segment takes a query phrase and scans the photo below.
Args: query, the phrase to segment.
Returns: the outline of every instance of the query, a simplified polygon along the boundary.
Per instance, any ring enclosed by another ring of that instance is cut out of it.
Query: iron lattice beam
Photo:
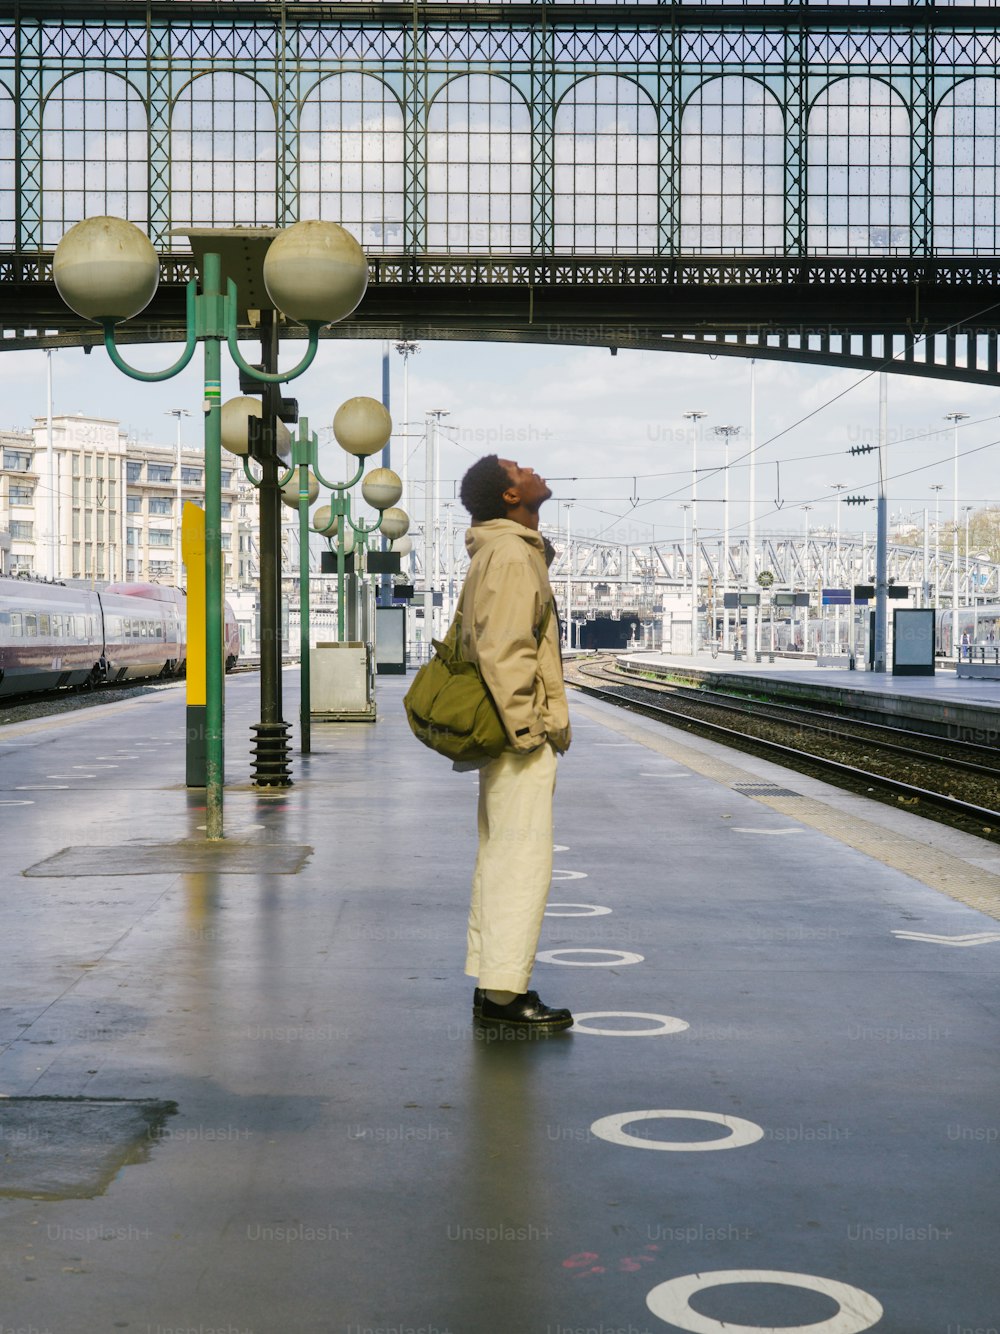
[[[299,0],[277,3],[232,0],[2,0],[0,18],[113,23],[214,23],[263,25],[324,25],[461,27],[499,25],[566,27],[663,27],[757,29],[791,26],[809,28],[876,26],[905,30],[948,28],[996,29],[996,13],[982,6],[913,4],[904,7],[849,4],[818,5],[806,0],[787,0],[779,7],[761,4],[628,4],[597,3],[592,5],[532,3],[491,4],[470,0],[459,3],[401,3],[397,0],[333,3]]]
[[[1000,260],[912,260],[774,259],[727,261],[704,259],[565,257],[446,257],[370,256],[370,287],[356,317],[324,331],[326,337],[502,341],[673,351],[844,365],[980,383],[996,383],[1000,310]],[[0,347],[19,348],[101,344],[100,333],[63,307],[51,282],[51,255],[9,256],[0,261]],[[158,294],[143,315],[120,330],[123,343],[173,341],[183,337],[184,285],[193,270],[189,255],[163,258]],[[289,326],[284,336],[304,337],[305,330]]]
[[[207,211],[216,226],[244,195],[277,226],[295,221],[304,203],[381,196],[386,213],[361,215],[373,236],[370,291],[357,318],[327,331],[327,337],[415,337],[649,348],[851,365],[990,383],[997,378],[1000,213],[977,228],[956,222],[939,247],[985,249],[987,258],[935,253],[935,107],[971,79],[996,77],[996,11],[977,5],[662,4],[315,3],[232,0],[0,0],[0,83],[15,116],[9,252],[0,254],[0,348],[95,344],[101,337],[63,308],[51,285],[51,246],[84,206],[122,196],[122,185],[89,177],[95,137],[120,153],[124,128],[148,150],[147,180],[122,205],[140,210],[160,250],[170,245],[178,209]],[[752,146],[739,178],[763,209],[771,195],[753,173],[757,140],[780,144],[780,217],[748,243],[738,224],[700,223],[685,236],[684,204],[701,196],[720,208],[735,193],[731,180],[683,188],[684,173],[712,178],[712,153],[685,161],[683,116],[706,87],[717,86],[706,114],[722,123],[733,104],[717,89],[731,73],[765,94],[780,120],[780,135],[748,109],[737,130]],[[902,134],[884,114],[878,128],[847,132],[847,104],[831,103],[829,139],[859,140],[863,169],[905,150],[902,184],[882,184],[885,217],[810,227],[810,205],[854,204],[832,170],[811,186],[810,121],[819,91],[847,77],[869,79],[872,123],[890,104],[909,128]],[[598,119],[616,121],[621,87],[629,88],[622,141],[647,137],[652,184],[622,186],[613,198],[610,255],[600,255],[591,213],[610,202],[605,178],[577,187],[594,165],[575,141],[597,136]],[[505,113],[527,144],[529,185],[506,185],[509,225],[486,226],[474,207],[493,187],[468,143],[497,110],[501,143]],[[179,337],[190,257],[167,254],[159,293],[145,314],[121,333],[123,342],[171,341]],[[177,113],[185,91],[205,75],[243,81],[231,124],[222,92],[209,105],[211,130],[229,147],[219,170],[192,105]],[[380,80],[389,112],[375,108],[371,170],[325,197],[319,181],[351,161],[365,99]],[[450,123],[445,89],[463,73],[505,86],[503,106],[471,90]],[[620,88],[597,95],[560,127],[557,121],[575,80],[610,81]],[[316,88],[340,76],[367,81],[368,94],[343,89],[317,101]],[[80,89],[100,68],[118,81],[113,99]],[[448,125],[458,144],[455,187],[448,152],[429,155]],[[276,157],[274,184],[256,184],[256,166]],[[307,108],[336,147],[321,155]],[[633,206],[647,218],[648,248],[629,221]],[[441,165],[448,169],[446,227],[441,224]],[[944,121],[944,147],[969,137]],[[401,157],[379,157],[398,136]],[[908,214],[905,228],[895,217],[901,199]],[[63,106],[59,87],[76,81]],[[969,187],[962,207],[981,202]]]

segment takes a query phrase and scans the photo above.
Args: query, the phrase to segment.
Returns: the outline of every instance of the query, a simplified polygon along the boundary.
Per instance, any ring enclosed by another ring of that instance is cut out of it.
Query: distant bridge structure
[[[146,312],[121,331],[120,341],[171,341],[181,336],[184,285],[194,269],[182,229],[207,226],[273,228],[318,215],[354,230],[370,255],[370,290],[355,317],[327,331],[329,337],[409,337],[573,344],[779,358],[994,384],[998,370],[1000,33],[989,5],[760,3],[571,4],[232,0],[0,0],[0,335],[6,348],[89,344],[101,337],[63,307],[51,283],[51,251],[67,228],[86,215],[126,216],[146,230],[162,254],[160,291]]]
[[[721,605],[722,591],[760,592],[759,574],[771,575],[768,592],[808,592],[818,608],[821,588],[846,588],[875,582],[875,536],[871,535],[793,534],[758,534],[753,559],[747,537],[731,537],[727,551],[721,538],[699,541],[699,590],[702,603],[713,593]],[[550,531],[556,554],[548,573],[562,609],[567,606],[566,589],[572,589],[570,606],[575,617],[620,616],[624,613],[651,614],[664,597],[690,593],[693,574],[691,543],[677,540],[636,544],[576,537]],[[910,588],[909,605],[950,606],[953,588],[953,551],[931,541],[927,547],[889,544],[886,575],[890,583]],[[974,556],[958,556],[958,594],[960,606],[1000,602],[1000,565]],[[411,558],[419,582],[428,587],[458,590],[465,563],[456,540],[451,560],[443,543],[436,548],[439,563],[428,581],[422,563],[423,544],[418,535]]]

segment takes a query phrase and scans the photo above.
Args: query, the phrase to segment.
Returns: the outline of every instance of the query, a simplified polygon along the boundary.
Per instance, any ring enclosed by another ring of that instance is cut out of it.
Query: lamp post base
[[[293,784],[289,771],[291,761],[288,734],[290,725],[285,722],[272,723],[260,723],[252,725],[251,730],[255,735],[252,750],[252,781],[257,786],[287,787]]]

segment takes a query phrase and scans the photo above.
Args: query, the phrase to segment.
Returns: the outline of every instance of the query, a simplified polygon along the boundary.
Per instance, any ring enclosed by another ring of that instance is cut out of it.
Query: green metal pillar
[[[221,286],[221,263],[218,255],[209,254],[205,256],[202,306],[205,313],[205,504],[206,640],[206,799],[207,837],[220,840],[223,836],[224,732],[223,658],[223,573],[221,539],[221,334],[223,302]]]

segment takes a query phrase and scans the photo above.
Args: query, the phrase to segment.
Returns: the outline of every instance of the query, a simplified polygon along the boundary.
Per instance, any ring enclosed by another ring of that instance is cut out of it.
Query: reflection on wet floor
[[[0,1144],[2,1148],[2,1174],[0,1178],[0,1197],[53,1200],[102,1196],[121,1168],[147,1160],[168,1119],[178,1111],[176,1103],[159,1100],[131,1100],[49,1097],[0,1098]]]

